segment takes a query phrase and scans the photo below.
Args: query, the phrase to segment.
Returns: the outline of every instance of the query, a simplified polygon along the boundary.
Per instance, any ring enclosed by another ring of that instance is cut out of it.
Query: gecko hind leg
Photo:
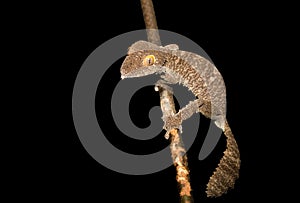
[[[204,103],[202,99],[197,99],[193,101],[190,101],[187,105],[180,109],[176,115],[181,115],[181,117],[182,121],[186,120],[192,116],[194,114],[199,112],[199,108],[203,105],[204,105]]]
[[[188,119],[189,118],[194,114],[199,112],[199,107],[203,105],[204,104],[202,100],[198,99],[195,100],[190,102],[186,106],[182,108],[175,114],[174,115],[163,118],[164,122],[164,128],[167,132],[166,131],[165,138],[167,139],[169,138],[169,134],[171,130],[175,128],[180,130],[181,134],[182,132],[182,123],[183,121]]]
[[[212,107],[210,102],[206,102],[205,105],[203,105],[199,106],[199,112],[206,117],[214,121],[215,125],[223,131],[224,131],[225,123],[226,119],[225,115],[220,112],[212,112]],[[217,110],[216,107],[215,108],[214,106],[215,110]]]

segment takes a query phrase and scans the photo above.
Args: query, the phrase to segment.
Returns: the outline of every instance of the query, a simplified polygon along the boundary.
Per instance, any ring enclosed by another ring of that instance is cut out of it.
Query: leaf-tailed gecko
[[[161,74],[162,79],[157,82],[156,86],[161,86],[165,88],[169,88],[168,84],[174,84],[178,83],[188,88],[197,98],[181,109],[174,115],[164,118],[164,129],[168,132],[174,128],[181,130],[181,125],[182,121],[187,119],[195,113],[199,112],[210,119],[214,120],[216,126],[222,129],[227,139],[227,148],[216,170],[209,181],[206,192],[208,196],[219,196],[228,191],[228,188],[232,188],[239,175],[240,161],[239,151],[237,145],[230,128],[226,119],[226,90],[222,76],[214,65],[206,59],[194,53],[179,50],[178,46],[174,44],[168,45],[164,47],[160,46],[144,41],[138,41],[128,48],[128,54],[123,62],[120,70],[122,79],[134,77],[140,77],[152,74]]]

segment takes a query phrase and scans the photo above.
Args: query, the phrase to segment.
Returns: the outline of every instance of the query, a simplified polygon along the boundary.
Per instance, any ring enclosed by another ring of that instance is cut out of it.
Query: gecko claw
[[[178,129],[180,132],[180,133],[184,132],[182,130],[182,125],[178,125],[180,126],[173,128],[169,130],[168,129],[164,136],[166,140],[167,139],[168,140],[170,136],[172,130],[174,129]]]

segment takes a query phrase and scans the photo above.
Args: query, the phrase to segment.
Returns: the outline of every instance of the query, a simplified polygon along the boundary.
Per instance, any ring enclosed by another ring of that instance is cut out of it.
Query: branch
[[[146,28],[147,29],[147,33],[148,41],[155,44],[160,45],[161,45],[161,42],[158,29],[153,5],[152,0],[141,0],[141,5]]]
[[[182,203],[190,203],[194,201],[191,195],[191,186],[189,180],[189,172],[186,151],[182,142],[180,134],[179,129],[172,129],[168,135],[167,135],[170,139],[170,147],[173,163],[176,169],[177,174],[176,179],[178,183],[180,192],[179,192]],[[147,31],[148,41],[157,45],[161,45],[155,14],[153,5],[152,0],[141,0],[141,5],[143,12],[144,19]],[[160,103],[163,115],[163,118],[167,118],[168,116],[175,115],[176,111],[173,98],[173,94],[165,88],[161,87],[154,88],[159,91],[160,95]]]

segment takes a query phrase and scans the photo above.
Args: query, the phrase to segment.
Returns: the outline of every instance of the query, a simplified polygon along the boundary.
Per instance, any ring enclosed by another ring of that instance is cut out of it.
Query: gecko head
[[[128,54],[123,62],[120,70],[122,79],[127,78],[134,77],[138,77],[145,76],[156,73],[160,71],[165,62],[165,60],[158,50],[159,46],[153,44],[148,42],[142,41],[138,41],[131,46],[128,51]],[[148,45],[152,46],[154,47],[148,47],[150,46]]]

